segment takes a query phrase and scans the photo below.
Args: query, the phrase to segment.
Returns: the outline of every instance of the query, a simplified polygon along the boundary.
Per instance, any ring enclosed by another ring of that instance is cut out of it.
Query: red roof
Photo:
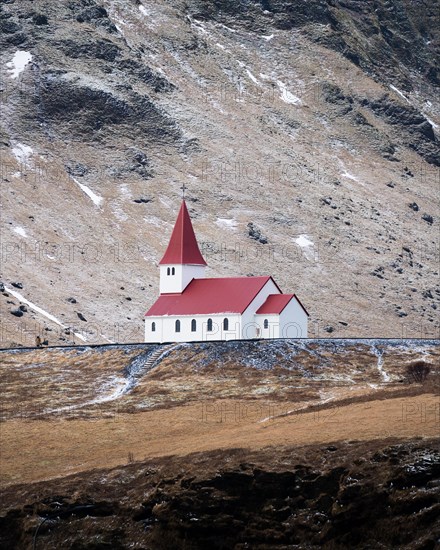
[[[160,265],[169,264],[207,265],[199,249],[191,221],[185,202],[183,199],[181,206],[166,252],[159,263]]]
[[[215,278],[193,279],[181,294],[177,293],[162,294],[148,311],[145,316],[182,315],[232,313],[243,313],[258,293],[270,279],[275,283],[271,277],[267,276],[260,277],[245,277]]]
[[[256,312],[256,314],[280,314],[284,310],[287,305],[292,299],[296,299],[299,304],[308,316],[309,315],[305,308],[295,294],[270,294],[266,300],[260,307]]]
[[[256,312],[256,314],[280,314],[295,295],[291,294],[273,294],[268,296],[265,302],[260,307]]]

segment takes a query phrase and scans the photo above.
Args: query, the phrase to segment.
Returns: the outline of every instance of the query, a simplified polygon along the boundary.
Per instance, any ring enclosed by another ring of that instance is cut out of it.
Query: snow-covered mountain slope
[[[7,289],[0,296],[2,346],[31,343],[38,331],[52,343],[142,341],[143,315],[158,293],[158,262],[166,246],[180,202],[180,186],[185,182],[195,229],[210,268],[209,276],[272,274],[284,291],[297,293],[311,314],[310,336],[439,337],[439,217],[438,82],[439,18],[435,0],[423,2],[423,8],[408,0],[342,1],[175,1],[67,0],[34,2],[9,0],[0,5],[2,94],[1,177],[1,280]]]

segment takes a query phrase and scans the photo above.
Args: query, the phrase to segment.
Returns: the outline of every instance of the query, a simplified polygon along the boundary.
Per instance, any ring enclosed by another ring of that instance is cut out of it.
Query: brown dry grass
[[[255,450],[268,446],[301,445],[349,440],[371,440],[390,437],[404,438],[435,437],[438,433],[438,397],[433,394],[368,401],[295,414],[289,413],[299,408],[296,402],[282,403],[255,401],[219,400],[133,414],[120,414],[111,419],[88,421],[74,419],[50,422],[43,420],[11,420],[1,425],[2,452],[1,461],[2,485],[49,479],[96,468],[111,467],[127,463],[129,455],[135,460],[170,455],[186,455],[194,452],[242,447]],[[272,420],[261,421],[269,416],[275,416]]]
[[[256,450],[267,446],[304,445],[354,439],[365,440],[390,437],[407,438],[436,435],[438,430],[438,352],[433,345],[424,346],[432,369],[424,384],[405,384],[408,365],[422,357],[419,349],[410,350],[384,346],[383,367],[391,381],[385,383],[377,365],[377,358],[368,345],[347,346],[338,353],[332,353],[323,346],[308,352],[300,349],[291,354],[293,347],[285,343],[275,364],[269,363],[277,349],[270,343],[255,342],[247,347],[190,346],[176,349],[155,368],[136,379],[137,386],[113,401],[97,404],[92,400],[114,391],[131,361],[147,351],[143,348],[119,348],[63,350],[39,350],[17,353],[2,352],[2,405],[4,422],[0,423],[1,453],[1,484],[5,485],[54,478],[95,468],[111,467],[146,458],[241,447]],[[258,358],[259,369],[248,359]]]

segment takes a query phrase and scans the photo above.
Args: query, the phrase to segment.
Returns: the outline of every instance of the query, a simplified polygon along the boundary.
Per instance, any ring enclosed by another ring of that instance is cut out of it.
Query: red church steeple
[[[207,265],[199,249],[187,207],[184,199],[183,199],[177,219],[167,248],[163,257],[158,265]]]

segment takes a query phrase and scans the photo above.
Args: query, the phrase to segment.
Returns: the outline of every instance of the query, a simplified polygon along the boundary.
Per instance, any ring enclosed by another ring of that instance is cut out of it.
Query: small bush
[[[420,360],[412,363],[407,367],[407,377],[409,382],[413,382],[420,383],[425,381],[430,371],[429,365],[425,361]]]

